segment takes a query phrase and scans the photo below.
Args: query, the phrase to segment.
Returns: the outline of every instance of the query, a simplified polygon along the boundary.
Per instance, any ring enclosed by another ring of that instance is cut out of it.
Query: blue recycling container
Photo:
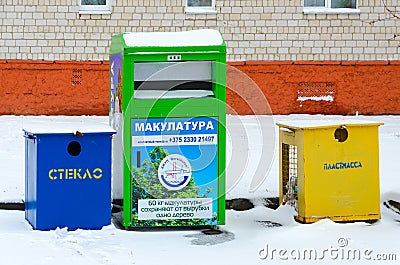
[[[115,132],[108,126],[101,124],[65,123],[54,123],[50,128],[39,128],[35,126],[24,128],[25,146],[25,218],[36,230],[49,230],[66,227],[70,230],[81,229],[99,229],[111,223],[111,139]]]

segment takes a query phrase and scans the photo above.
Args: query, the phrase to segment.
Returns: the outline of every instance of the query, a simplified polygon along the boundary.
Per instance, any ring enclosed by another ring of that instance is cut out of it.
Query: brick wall
[[[400,61],[326,62],[295,61],[277,62],[234,62],[228,67],[227,76],[228,90],[227,94],[228,112],[240,114],[272,114],[309,113],[315,113],[353,115],[357,113],[362,114],[400,114]],[[108,115],[109,95],[109,82],[108,63],[94,62],[56,61],[23,61],[19,60],[11,61],[0,60],[0,77],[2,89],[0,91],[0,114],[30,115]]]
[[[213,28],[221,31],[227,43],[228,61],[239,61],[264,60],[268,61],[329,60],[399,60],[400,49],[398,40],[390,40],[396,34],[400,34],[400,19],[386,19],[389,13],[383,8],[381,0],[359,0],[360,14],[325,14],[311,15],[303,13],[303,0],[216,0],[216,14],[185,14],[185,0],[113,0],[112,14],[93,15],[79,14],[78,0],[0,0],[0,59],[53,60],[95,61],[108,60],[108,52],[111,36],[116,33],[135,31],[178,31],[202,28]],[[388,0],[389,7],[400,6],[399,0]],[[385,19],[372,24],[368,23],[379,19]]]
[[[256,83],[266,98],[273,114],[290,114],[295,113],[356,115],[356,113],[365,115],[400,114],[400,61],[380,61],[346,62],[332,61],[328,62],[322,61],[290,61],[286,62],[252,62],[236,63],[234,67],[246,74]],[[255,110],[263,107],[258,105],[266,103],[259,99],[250,101],[252,108],[242,102],[250,100],[239,98],[228,91],[227,100],[228,104],[240,114],[253,114]],[[231,83],[236,83],[235,75],[228,75]]]
[[[178,31],[205,28],[212,28],[220,31],[227,43],[227,60],[238,69],[248,75],[256,82],[275,114],[304,113],[353,114],[400,114],[399,100],[400,72],[400,40],[392,37],[400,34],[400,19],[392,19],[380,0],[359,0],[359,14],[304,14],[303,9],[303,0],[216,0],[216,14],[190,14],[185,12],[185,0],[112,0],[112,14],[79,14],[78,0],[0,0],[0,95],[0,114],[27,114],[108,115],[108,58],[111,36],[120,32],[143,31]],[[268,108],[260,102],[253,104],[251,95],[244,91],[239,95],[229,91],[228,102],[239,114],[255,113],[248,106],[249,101],[258,114],[268,113]],[[233,72],[228,72],[228,83],[243,84],[242,90],[247,88],[243,81],[235,79]],[[387,0],[390,9],[400,8],[400,0]]]
[[[12,60],[10,61],[0,60],[0,114],[27,115],[108,115],[109,97],[109,82],[108,63],[97,62],[51,61],[34,61]]]

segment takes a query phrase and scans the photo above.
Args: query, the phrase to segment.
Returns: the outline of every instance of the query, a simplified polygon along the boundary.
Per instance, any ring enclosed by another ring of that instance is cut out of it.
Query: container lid
[[[116,131],[111,128],[110,126],[103,123],[87,122],[69,122],[53,121],[49,123],[33,123],[35,122],[25,124],[23,131],[27,134],[75,134],[78,132],[83,134],[87,133],[93,134],[91,133],[102,134],[114,134]]]
[[[369,121],[365,120],[353,119],[333,120],[325,119],[323,120],[292,120],[284,121],[276,123],[277,126],[286,128],[297,129],[308,129],[323,128],[343,126],[351,127],[358,126],[379,126],[384,124],[383,122]]]
[[[137,32],[127,33],[123,35],[124,41],[127,46],[138,47],[174,47],[197,46],[218,46],[224,43],[223,39],[219,31],[211,29],[204,29],[200,30],[196,30],[176,32]]]

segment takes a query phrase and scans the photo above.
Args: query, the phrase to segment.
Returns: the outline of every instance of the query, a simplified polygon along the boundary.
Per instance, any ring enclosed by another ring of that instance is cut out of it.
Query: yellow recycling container
[[[309,120],[305,121],[296,120],[277,123],[279,130],[280,184],[280,203],[292,205],[297,211],[296,221],[307,223],[311,223],[324,218],[329,218],[334,221],[374,221],[380,219],[379,157],[378,127],[384,123],[376,122],[370,122],[358,120],[324,121]]]

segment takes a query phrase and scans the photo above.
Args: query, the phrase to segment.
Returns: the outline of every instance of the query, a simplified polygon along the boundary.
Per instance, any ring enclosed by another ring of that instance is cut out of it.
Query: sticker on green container
[[[132,119],[132,226],[171,226],[217,225],[218,170],[217,139],[218,123],[217,119],[212,117],[198,117],[194,118],[170,118]]]

